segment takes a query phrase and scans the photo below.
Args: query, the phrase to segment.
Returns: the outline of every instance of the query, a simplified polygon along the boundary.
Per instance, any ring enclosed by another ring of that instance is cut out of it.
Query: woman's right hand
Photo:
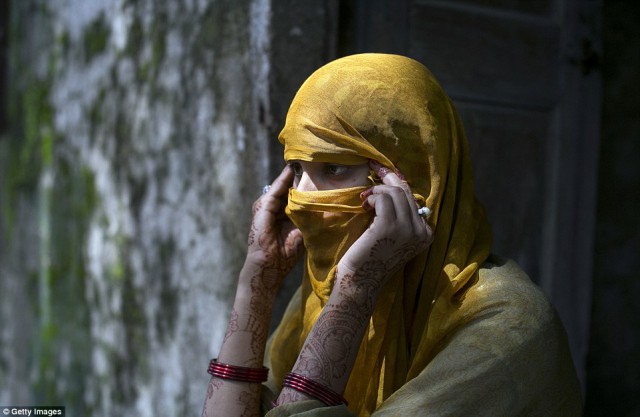
[[[283,279],[294,266],[304,250],[301,232],[293,225],[284,212],[287,201],[288,191],[293,181],[294,174],[292,168],[287,165],[271,185],[269,191],[260,196],[253,204],[253,219],[248,239],[248,249],[245,267],[250,269],[254,278],[258,275],[259,279],[252,279],[252,288],[256,285],[262,286],[264,290],[277,291]]]
[[[253,220],[249,234],[247,259],[240,273],[237,292],[225,335],[218,357],[220,363],[252,368],[262,367],[272,308],[272,304],[278,289],[284,277],[292,269],[303,250],[302,236],[285,215],[284,209],[287,203],[288,190],[293,180],[293,170],[288,165],[275,180],[268,192],[259,197],[253,205]],[[202,416],[260,415],[260,384],[236,381],[213,377],[210,382]]]

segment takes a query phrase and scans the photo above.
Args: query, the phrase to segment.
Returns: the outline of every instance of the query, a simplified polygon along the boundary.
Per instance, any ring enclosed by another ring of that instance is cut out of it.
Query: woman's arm
[[[247,258],[239,276],[235,300],[222,346],[218,358],[219,363],[252,368],[262,368],[266,342],[273,303],[278,289],[283,279],[295,264],[303,249],[301,234],[288,220],[284,214],[287,192],[293,178],[293,171],[287,166],[273,183],[271,189],[253,204],[253,221],[249,235]],[[209,384],[202,415],[209,417],[258,416],[260,411],[260,383],[250,383],[212,377]]]
[[[372,187],[362,195],[364,205],[375,211],[376,215],[371,225],[345,254],[338,264],[335,284],[327,303],[308,336],[292,371],[322,384],[339,394],[343,392],[354,364],[362,338],[370,319],[380,290],[386,281],[405,263],[427,248],[434,236],[431,230],[417,212],[418,207],[408,186],[397,174],[372,162],[371,167],[377,172],[384,185]],[[284,387],[278,399],[278,405],[313,398],[291,388]]]

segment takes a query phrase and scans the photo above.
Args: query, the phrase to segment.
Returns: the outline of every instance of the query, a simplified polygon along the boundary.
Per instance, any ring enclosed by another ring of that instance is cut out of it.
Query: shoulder
[[[533,283],[527,274],[520,268],[515,261],[492,257],[480,267],[476,280],[462,297],[461,308],[470,308],[493,309],[510,316],[517,317],[525,323],[532,325],[538,324],[543,325],[556,318],[555,311],[545,295],[537,285]]]
[[[581,395],[565,331],[554,308],[541,290],[514,261],[492,258],[479,271],[477,279],[462,297],[460,304],[458,328],[473,340],[472,344],[498,361],[508,374],[517,397],[523,399],[525,404],[535,403],[536,407],[561,409],[565,407],[579,407]],[[577,415],[571,412],[566,415]]]
[[[450,416],[465,415],[492,416],[579,416],[581,412],[581,395],[564,330],[555,311],[543,293],[515,262],[491,259],[453,300],[440,304],[442,311],[430,323],[437,328],[438,338],[426,364],[416,365],[420,373],[394,395],[395,400],[385,406],[394,411],[410,400],[419,402],[421,409],[429,411],[426,415]]]
[[[485,340],[487,349],[496,351],[499,356],[506,358],[526,354],[531,359],[544,356],[559,349],[568,351],[564,329],[553,307],[539,287],[533,283],[527,275],[514,261],[492,258],[481,267],[476,278],[459,297],[458,308],[454,315],[457,329],[472,329],[474,334]]]

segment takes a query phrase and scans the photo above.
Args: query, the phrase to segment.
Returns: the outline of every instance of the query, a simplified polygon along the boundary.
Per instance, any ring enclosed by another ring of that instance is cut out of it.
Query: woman
[[[490,256],[491,234],[487,218],[473,191],[471,165],[463,127],[452,104],[430,72],[416,61],[396,55],[366,54],[341,58],[317,70],[302,86],[293,100],[280,138],[288,166],[255,203],[246,262],[240,274],[235,302],[219,357],[210,363],[211,378],[203,415],[332,416],[578,416],[582,412],[580,391],[562,326],[543,295],[514,263]],[[302,253],[306,249],[305,275],[270,343],[265,347],[273,300],[280,283]]]

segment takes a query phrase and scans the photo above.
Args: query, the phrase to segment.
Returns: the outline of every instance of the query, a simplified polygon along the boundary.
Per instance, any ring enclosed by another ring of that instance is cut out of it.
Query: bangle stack
[[[214,377],[243,382],[252,382],[259,383],[267,381],[269,369],[265,367],[259,368],[254,368],[244,367],[220,363],[216,359],[212,359],[209,364],[208,373]]]
[[[284,378],[283,385],[284,387],[288,387],[307,395],[314,397],[329,406],[334,406],[342,404],[348,405],[348,402],[340,395],[324,385],[302,375],[294,373],[290,373]]]

